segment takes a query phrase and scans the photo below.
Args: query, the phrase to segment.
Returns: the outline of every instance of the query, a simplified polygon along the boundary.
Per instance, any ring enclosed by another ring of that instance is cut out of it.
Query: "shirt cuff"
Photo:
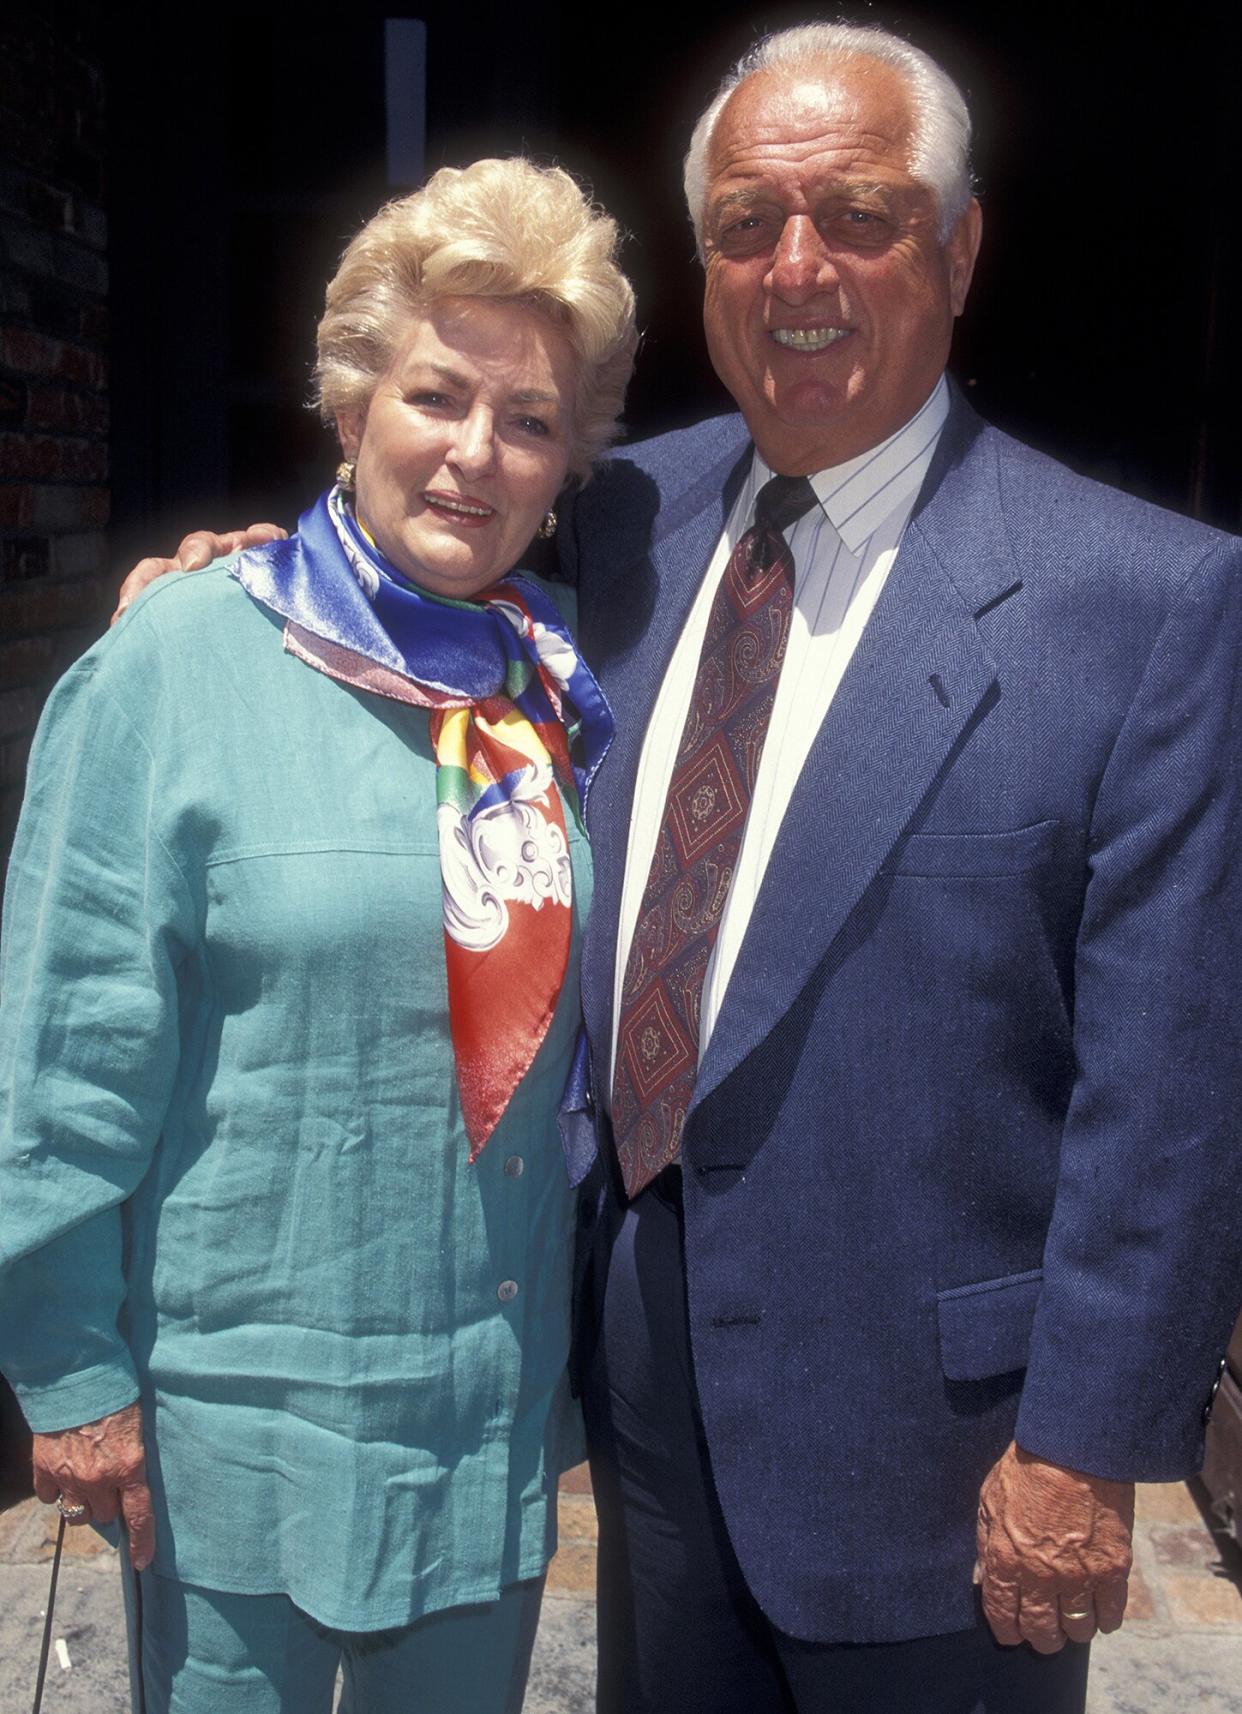
[[[140,1395],[135,1368],[126,1351],[113,1362],[96,1366],[47,1384],[29,1385],[14,1379],[11,1384],[30,1429],[35,1433],[53,1433],[96,1421],[133,1403]]]

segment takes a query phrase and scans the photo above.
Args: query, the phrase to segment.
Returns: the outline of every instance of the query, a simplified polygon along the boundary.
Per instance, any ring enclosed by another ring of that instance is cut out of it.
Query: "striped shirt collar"
[[[824,510],[850,553],[857,555],[880,524],[902,503],[911,503],[924,478],[949,411],[951,397],[943,374],[931,394],[911,419],[883,442],[850,460],[813,474],[810,481]],[[754,457],[747,505],[753,507],[753,497],[773,473],[756,451]]]

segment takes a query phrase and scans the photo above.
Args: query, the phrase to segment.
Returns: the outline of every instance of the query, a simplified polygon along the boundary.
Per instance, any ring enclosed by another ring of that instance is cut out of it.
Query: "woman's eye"
[[[407,403],[425,408],[442,408],[450,403],[448,396],[442,393],[431,391],[418,391],[407,396]]]
[[[522,432],[528,433],[536,437],[547,437],[551,432],[549,424],[544,420],[537,417],[523,416],[517,420],[517,425]]]

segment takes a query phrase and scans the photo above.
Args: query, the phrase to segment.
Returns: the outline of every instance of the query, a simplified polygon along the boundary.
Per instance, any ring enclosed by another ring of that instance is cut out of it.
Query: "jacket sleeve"
[[[1242,550],[1215,546],[1183,586],[1162,627],[1102,778],[1091,821],[1088,877],[1075,960],[1074,1035],[1077,1064],[1016,1436],[1025,1449],[1062,1465],[1118,1480],[1169,1480],[1189,1475],[1201,1462],[1205,1404],[1242,1297],[1242,1147]]]
[[[0,1361],[34,1430],[51,1431],[93,1420],[132,1401],[138,1393],[134,1363],[124,1341],[124,1206],[152,1162],[178,1061],[177,966],[194,933],[189,888],[158,830],[160,785],[150,743],[107,683],[110,676],[135,708],[155,690],[141,671],[142,648],[118,636],[98,646],[60,682],[47,703],[30,760],[27,792],[9,871],[0,977]],[[108,670],[118,653],[127,658],[121,672]]]

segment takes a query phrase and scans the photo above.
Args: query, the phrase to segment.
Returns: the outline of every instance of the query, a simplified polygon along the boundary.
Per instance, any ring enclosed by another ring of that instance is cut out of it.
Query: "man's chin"
[[[806,474],[840,463],[866,449],[869,445],[867,416],[845,386],[829,386],[819,380],[808,379],[793,386],[786,385],[770,390],[761,412],[747,420],[764,461],[784,475]]]

